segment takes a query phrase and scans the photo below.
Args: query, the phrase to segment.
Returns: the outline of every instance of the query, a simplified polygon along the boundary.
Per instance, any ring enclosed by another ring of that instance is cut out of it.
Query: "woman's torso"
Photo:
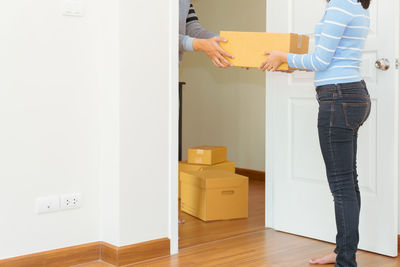
[[[344,35],[336,38],[340,38],[339,45],[335,52],[332,60],[327,70],[315,73],[315,78],[316,85],[333,84],[346,80],[346,82],[353,82],[362,80],[361,72],[360,72],[362,56],[362,52],[364,48],[370,25],[369,10],[364,9],[361,4],[356,1],[358,0],[345,0],[352,4],[347,4],[340,11],[347,15],[350,14],[353,18],[345,28]],[[320,38],[325,20],[326,10],[324,16],[316,26],[315,29],[315,40],[317,46]],[[334,21],[330,21],[330,23],[335,23]],[[329,9],[329,3],[327,7]]]

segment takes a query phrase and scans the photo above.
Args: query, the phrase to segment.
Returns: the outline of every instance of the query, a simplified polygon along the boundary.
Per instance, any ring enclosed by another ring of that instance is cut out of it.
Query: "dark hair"
[[[368,9],[370,5],[371,0],[358,0],[358,2],[360,2],[362,4],[363,8]],[[327,0],[328,2],[331,0]]]

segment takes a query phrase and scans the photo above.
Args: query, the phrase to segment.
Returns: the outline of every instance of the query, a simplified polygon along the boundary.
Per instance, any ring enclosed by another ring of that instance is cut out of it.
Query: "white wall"
[[[169,59],[170,49],[168,44],[169,40],[169,1],[155,1],[141,0],[137,1],[121,0],[120,13],[120,142],[120,183],[119,187],[120,215],[120,244],[125,245],[164,237],[168,237],[168,214],[169,132]]]
[[[93,31],[95,26],[91,12],[81,19],[61,16],[60,1],[36,0],[20,0],[18,1],[1,1],[0,8],[3,12],[0,18],[0,147],[0,209],[1,213],[0,226],[0,258],[4,258],[98,240],[99,225],[98,221],[99,213],[98,205],[99,129],[98,119],[99,97],[96,86],[95,71],[96,55],[94,50]],[[35,203],[37,197],[74,192],[82,193],[84,206],[80,209],[41,215],[35,214]],[[88,0],[86,4],[91,5],[98,0]]]
[[[98,117],[99,123],[100,147],[99,180],[99,204],[98,208],[100,213],[99,224],[99,239],[115,245],[119,245],[120,239],[119,213],[120,215],[119,198],[120,170],[119,165],[120,140],[119,136],[120,132],[120,117],[119,108],[120,82],[119,71],[120,57],[119,42],[120,44],[119,1],[114,1],[102,0],[97,2],[97,5],[92,5],[91,10],[96,10],[96,20],[97,24],[95,38],[96,45],[93,47],[96,51],[96,86],[98,90],[100,102]]]
[[[61,0],[21,0],[0,2],[0,9],[6,11],[0,18],[0,152],[0,176],[2,183],[0,187],[0,259],[101,240],[120,246],[169,236],[168,206],[170,197],[168,192],[169,154],[169,72],[165,70],[170,68],[169,25],[169,1],[85,0],[85,13],[83,17],[66,17],[61,14]],[[74,192],[82,193],[82,209],[38,215],[34,212],[37,197]]]
[[[258,70],[244,70],[236,68],[227,70],[221,70],[214,67],[205,55],[198,53],[186,53],[182,62],[180,80],[187,83],[184,88],[183,107],[183,158],[187,159],[187,147],[205,144],[216,145],[226,145],[228,149],[228,158],[235,161],[238,167],[263,171],[265,167],[265,74]],[[244,1],[238,0],[224,1],[204,0],[198,1],[194,0],[193,2],[201,23],[206,28],[217,33],[221,30],[248,31],[265,31],[266,13],[265,0],[252,0]]]

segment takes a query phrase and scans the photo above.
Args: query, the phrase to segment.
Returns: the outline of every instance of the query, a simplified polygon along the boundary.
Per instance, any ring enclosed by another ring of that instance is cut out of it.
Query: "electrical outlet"
[[[60,209],[60,200],[59,196],[51,196],[47,197],[42,197],[37,199],[36,205],[37,213],[41,214],[42,213],[47,213],[56,211]]]
[[[60,198],[60,205],[61,209],[73,209],[80,208],[81,204],[81,195],[77,193],[73,194],[69,194],[61,195]]]

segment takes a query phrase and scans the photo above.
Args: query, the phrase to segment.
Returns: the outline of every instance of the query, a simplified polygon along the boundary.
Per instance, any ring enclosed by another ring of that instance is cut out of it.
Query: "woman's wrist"
[[[282,52],[281,55],[281,59],[283,63],[287,63],[288,62],[287,58],[288,58],[289,53],[285,52]]]

